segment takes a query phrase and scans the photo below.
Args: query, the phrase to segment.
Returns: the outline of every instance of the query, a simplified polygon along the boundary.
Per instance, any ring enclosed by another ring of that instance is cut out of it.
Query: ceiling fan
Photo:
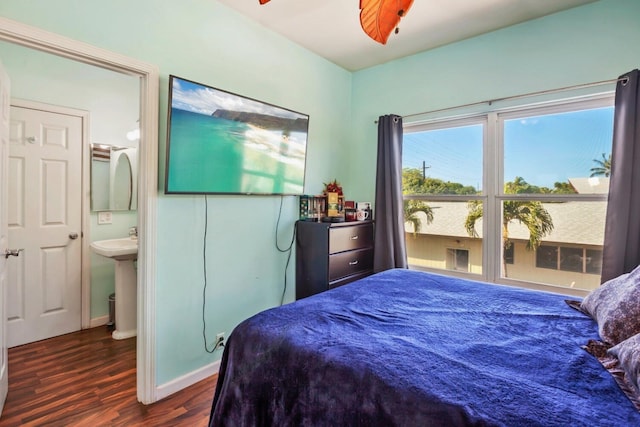
[[[368,36],[374,40],[384,45],[387,41],[390,34],[395,28],[395,33],[398,33],[398,25],[402,17],[404,17],[414,1],[412,0],[360,0],[360,19],[361,27]],[[261,5],[267,4],[270,0],[258,0]]]

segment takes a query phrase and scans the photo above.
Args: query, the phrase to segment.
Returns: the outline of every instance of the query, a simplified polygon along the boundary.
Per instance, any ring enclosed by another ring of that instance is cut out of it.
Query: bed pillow
[[[617,358],[620,366],[624,371],[626,381],[634,387],[636,391],[640,390],[640,386],[638,382],[640,366],[640,334],[637,334],[610,348],[607,352]]]
[[[586,296],[579,307],[597,322],[601,339],[611,344],[615,345],[636,334],[640,333],[640,266],[629,273],[624,274],[606,282]]]

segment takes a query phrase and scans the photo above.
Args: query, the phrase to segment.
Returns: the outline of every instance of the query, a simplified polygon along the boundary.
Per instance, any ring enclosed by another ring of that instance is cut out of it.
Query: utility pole
[[[423,180],[426,179],[426,169],[430,168],[432,166],[426,166],[426,161],[423,161],[422,164]]]

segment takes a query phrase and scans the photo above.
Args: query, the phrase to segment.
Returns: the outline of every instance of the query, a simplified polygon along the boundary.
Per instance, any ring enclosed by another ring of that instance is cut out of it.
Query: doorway
[[[140,402],[148,404],[157,400],[155,385],[155,330],[154,325],[155,309],[154,302],[156,229],[158,118],[158,68],[146,63],[76,41],[1,17],[0,18],[0,39],[21,46],[51,53],[66,58],[139,78],[140,82],[140,127],[141,131],[138,188],[138,225],[139,243],[138,266],[138,323],[137,350],[137,397]],[[83,257],[88,256],[88,242],[83,240]],[[2,351],[6,353],[6,335],[2,335]],[[84,169],[82,174],[89,174]]]

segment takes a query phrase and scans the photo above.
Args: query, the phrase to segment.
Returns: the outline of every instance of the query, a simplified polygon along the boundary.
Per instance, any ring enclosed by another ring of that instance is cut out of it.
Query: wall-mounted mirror
[[[137,148],[93,143],[91,147],[91,211],[97,211],[137,210]]]

